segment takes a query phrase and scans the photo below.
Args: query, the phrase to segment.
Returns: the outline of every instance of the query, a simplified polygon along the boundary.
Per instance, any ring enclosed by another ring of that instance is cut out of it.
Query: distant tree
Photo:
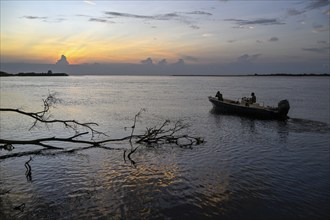
[[[11,76],[13,74],[6,73],[8,72],[0,71],[0,76]]]

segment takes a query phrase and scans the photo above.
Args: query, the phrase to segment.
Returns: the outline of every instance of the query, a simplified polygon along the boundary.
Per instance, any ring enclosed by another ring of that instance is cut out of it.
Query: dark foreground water
[[[146,126],[161,125],[166,118],[174,121],[182,119],[191,125],[187,134],[205,137],[206,143],[188,150],[173,146],[150,148],[140,146],[132,156],[135,165],[123,157],[123,149],[131,148],[127,142],[108,144],[118,150],[107,150],[98,148],[57,155],[35,155],[30,163],[32,170],[32,181],[26,178],[24,164],[30,156],[0,160],[0,219],[208,219],[328,219],[330,215],[330,178],[329,77],[183,77],[83,76],[85,77],[1,78],[1,107],[21,108],[27,111],[41,110],[41,99],[54,91],[62,101],[52,111],[53,118],[74,119],[84,122],[94,121],[100,124],[98,130],[104,131],[112,138],[127,136],[131,132],[123,128],[132,125],[135,114],[142,108],[147,109],[137,123],[136,133],[142,133]],[[218,89],[226,97],[234,99],[249,95],[252,91],[256,93],[258,101],[266,105],[276,105],[279,100],[288,99],[291,105],[289,114],[291,119],[286,122],[255,120],[236,116],[216,114],[206,96],[215,94]],[[66,137],[73,133],[60,126],[39,127],[29,131],[32,121],[16,114],[0,112],[1,138],[14,139],[26,139],[51,136]],[[17,146],[12,152],[0,151],[0,155],[37,149],[37,146]],[[74,148],[79,146],[58,144],[65,148]]]

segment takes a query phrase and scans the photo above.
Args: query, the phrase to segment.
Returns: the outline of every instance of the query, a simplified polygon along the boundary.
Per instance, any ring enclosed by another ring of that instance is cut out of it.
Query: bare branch
[[[75,120],[60,120],[58,119],[50,120],[50,108],[55,104],[61,101],[55,97],[55,94],[49,94],[47,98],[43,100],[43,110],[38,112],[27,112],[19,109],[7,108],[0,108],[0,111],[7,112],[12,112],[27,116],[34,119],[34,121],[29,130],[33,129],[37,124],[38,122],[46,124],[50,124],[57,123],[62,124],[67,128],[69,128],[73,130],[77,133],[79,133],[77,129],[79,126],[87,129],[92,133],[92,140],[95,134],[103,135],[108,136],[104,133],[98,131],[93,128],[93,126],[98,126],[98,124],[94,122],[81,123]]]
[[[133,126],[130,128],[132,129],[131,134],[129,141],[131,144],[133,136],[133,135],[135,128],[137,120],[137,118],[141,116],[142,112],[146,111],[146,110],[142,108],[143,109],[139,109],[141,110],[135,115],[134,120]]]
[[[145,145],[149,147],[168,144],[172,145],[176,145],[180,147],[187,147],[191,148],[194,145],[198,145],[204,142],[203,138],[179,134],[185,129],[189,127],[180,120],[173,123],[169,120],[167,120],[157,127],[146,128],[145,134],[134,135],[135,127],[136,129],[137,120],[146,109],[141,109],[134,117],[134,122],[131,128],[131,135],[126,137],[111,139],[105,139],[97,141],[93,140],[94,134],[101,134],[106,135],[102,132],[98,132],[92,126],[98,126],[98,124],[93,122],[82,123],[75,120],[62,120],[56,119],[50,120],[49,112],[51,107],[59,101],[51,93],[43,102],[43,110],[38,112],[28,112],[18,109],[4,108],[0,108],[0,111],[7,112],[12,112],[32,118],[35,120],[31,128],[35,127],[38,122],[46,125],[54,123],[62,124],[66,127],[74,130],[76,134],[69,137],[62,138],[58,137],[51,137],[28,140],[14,140],[0,139],[0,149],[4,149],[9,151],[13,149],[15,145],[34,145],[41,146],[43,149],[36,150],[32,151],[15,153],[7,155],[0,156],[0,160],[11,157],[17,157],[26,155],[41,154],[46,150],[57,150],[56,152],[52,151],[51,154],[66,153],[70,153],[94,147],[103,148],[109,150],[116,149],[105,146],[105,144],[112,142],[119,142],[128,140],[131,146],[131,150],[128,152],[127,157],[134,166],[135,162],[131,159],[131,155],[136,151],[139,146],[133,147],[132,143],[135,139],[136,144]],[[70,150],[55,146],[53,144],[58,142],[81,144],[85,144],[88,146],[72,149]],[[77,139],[77,138],[87,134],[88,135],[90,131],[92,136],[90,140],[83,139]],[[87,128],[89,132],[79,132],[77,127]],[[124,161],[126,157],[126,149],[119,149],[124,151]]]

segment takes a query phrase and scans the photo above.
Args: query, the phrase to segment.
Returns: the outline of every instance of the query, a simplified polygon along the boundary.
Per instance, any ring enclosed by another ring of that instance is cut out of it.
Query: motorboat
[[[279,102],[277,107],[265,106],[261,105],[258,103],[253,103],[250,98],[243,97],[242,99],[236,101],[229,99],[225,99],[221,97],[216,97],[208,96],[209,100],[213,105],[214,109],[218,112],[228,114],[232,114],[246,116],[261,119],[266,119],[285,120],[289,118],[287,115],[289,111],[290,107],[288,100],[282,100]]]

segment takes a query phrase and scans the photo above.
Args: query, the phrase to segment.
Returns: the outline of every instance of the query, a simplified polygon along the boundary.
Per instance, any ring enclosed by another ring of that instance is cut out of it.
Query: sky
[[[165,66],[179,64],[192,65],[196,66],[229,69],[239,65],[244,69],[250,66],[252,71],[261,71],[275,69],[279,71],[292,70],[299,72],[304,70],[329,73],[329,21],[330,17],[329,0],[272,1],[268,0],[260,1],[248,0],[178,1],[98,1],[94,0],[56,1],[25,1],[1,0],[1,63],[23,63],[54,64],[64,57],[70,65],[91,64],[132,64]]]

